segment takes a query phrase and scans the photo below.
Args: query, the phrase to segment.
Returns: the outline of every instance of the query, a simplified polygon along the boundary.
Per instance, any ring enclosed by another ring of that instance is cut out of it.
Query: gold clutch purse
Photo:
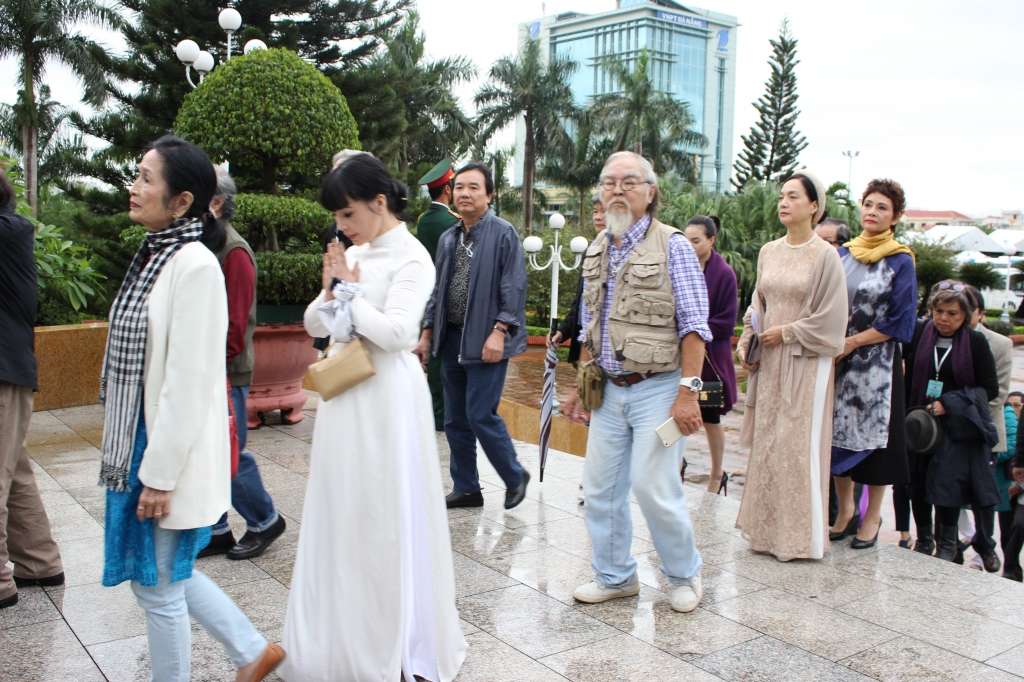
[[[357,337],[344,346],[340,352],[328,358],[328,353],[333,344],[325,350],[322,357],[308,369],[315,388],[324,401],[328,401],[376,374],[376,368],[371,354],[363,338]]]

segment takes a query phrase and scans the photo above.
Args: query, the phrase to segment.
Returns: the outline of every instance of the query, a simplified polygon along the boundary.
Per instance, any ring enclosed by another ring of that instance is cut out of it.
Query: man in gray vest
[[[702,422],[698,404],[705,341],[711,341],[706,285],[696,254],[683,233],[656,220],[658,201],[657,177],[649,161],[634,153],[623,151],[610,156],[601,174],[601,195],[607,227],[587,250],[581,273],[585,280],[581,313],[582,363],[593,359],[606,376],[601,405],[592,410],[583,478],[587,523],[593,546],[592,566],[596,579],[572,592],[577,601],[595,603],[638,594],[637,560],[631,555],[632,525],[629,490],[632,486],[661,561],[661,570],[674,586],[670,599],[673,609],[686,613],[696,608],[701,598],[701,557],[696,547],[679,472],[687,436],[699,431]],[[673,419],[683,437],[666,447],[655,429]],[[562,405],[562,413],[574,421],[583,422],[579,397],[574,395]]]
[[[217,167],[218,190],[209,206],[217,218],[225,223],[227,240],[217,255],[224,273],[228,303],[229,325],[227,343],[228,378],[231,384],[231,396],[237,422],[239,457],[237,474],[232,480],[232,506],[246,521],[248,532],[236,543],[227,521],[227,513],[213,526],[210,544],[198,554],[199,558],[223,553],[233,560],[249,559],[260,555],[285,531],[286,520],[279,514],[265,489],[254,457],[245,450],[247,438],[247,418],[246,403],[254,365],[253,336],[256,324],[256,272],[254,255],[249,245],[229,223],[235,216],[236,185],[225,170]]]

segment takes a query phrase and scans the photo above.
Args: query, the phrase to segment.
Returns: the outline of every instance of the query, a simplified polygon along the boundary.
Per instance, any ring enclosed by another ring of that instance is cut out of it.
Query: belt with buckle
[[[633,373],[617,376],[609,376],[609,380],[614,384],[621,387],[625,386],[634,385],[639,382],[654,375],[656,372],[637,373]]]

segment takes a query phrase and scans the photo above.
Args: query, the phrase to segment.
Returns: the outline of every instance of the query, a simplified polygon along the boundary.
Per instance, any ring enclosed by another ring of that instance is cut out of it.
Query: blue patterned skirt
[[[158,581],[154,540],[154,518],[139,522],[136,513],[143,486],[137,477],[147,443],[147,438],[144,415],[141,410],[139,418],[129,474],[129,490],[122,492],[107,490],[106,495],[105,530],[105,558],[102,585],[110,587],[127,580],[137,581],[145,586],[155,586]],[[197,554],[210,542],[211,532],[209,527],[182,530],[175,558],[171,582],[190,579]]]

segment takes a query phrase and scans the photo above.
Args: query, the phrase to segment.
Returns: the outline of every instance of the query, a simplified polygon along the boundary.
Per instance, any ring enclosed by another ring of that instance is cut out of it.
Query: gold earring
[[[175,222],[179,220],[181,215],[180,212],[175,212],[173,215],[173,219]]]

